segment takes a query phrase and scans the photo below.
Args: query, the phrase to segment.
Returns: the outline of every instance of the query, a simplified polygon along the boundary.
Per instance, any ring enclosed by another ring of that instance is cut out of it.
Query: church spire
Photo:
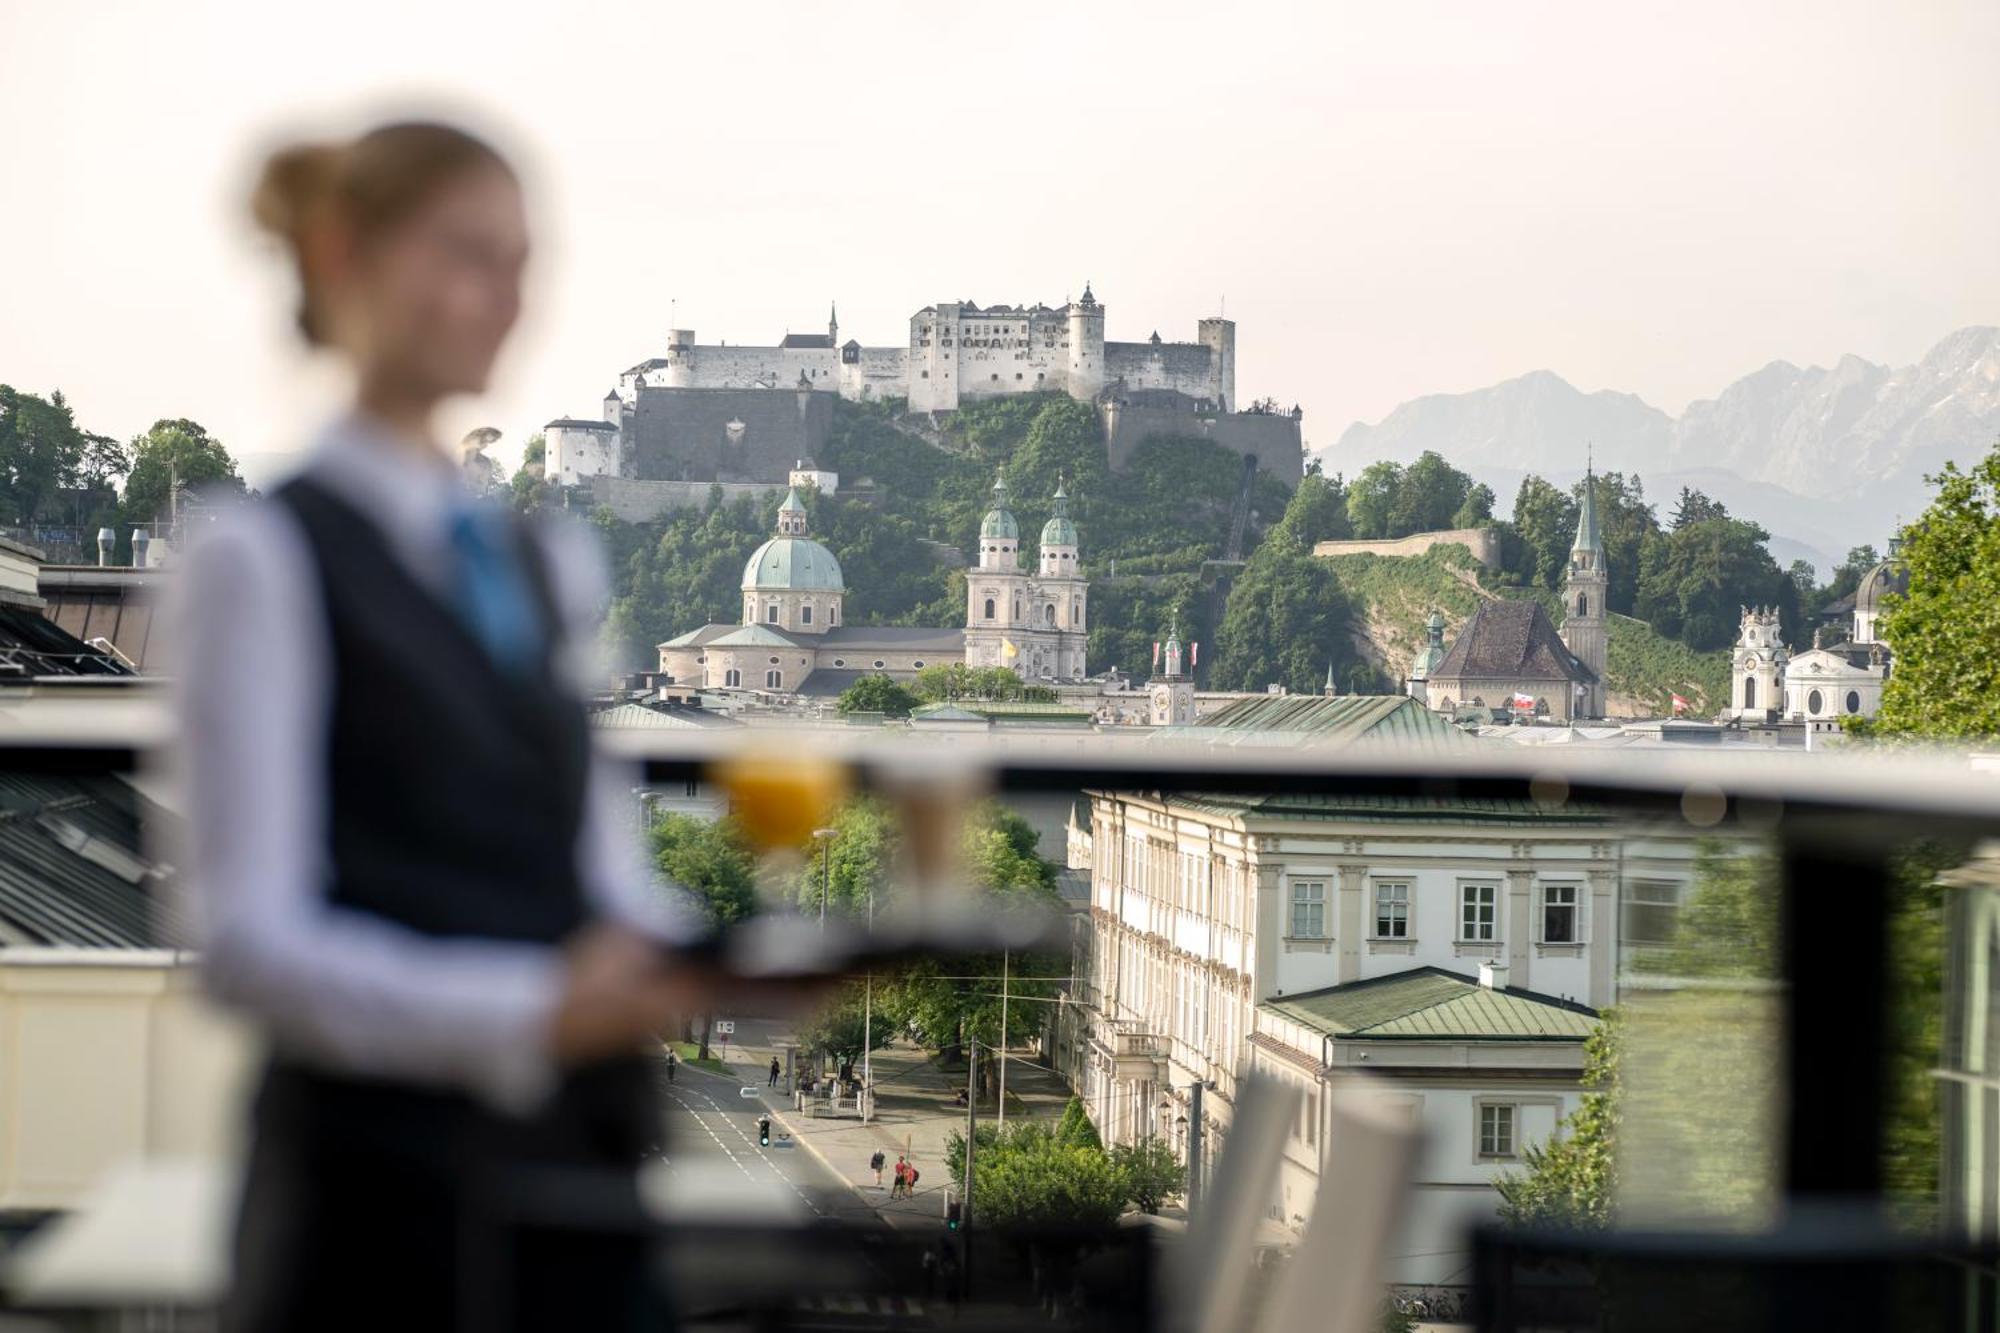
[[[1593,462],[1587,451],[1586,475],[1579,511],[1577,531],[1573,552],[1601,553],[1602,547],[1595,500],[1595,487]]]
[[[831,345],[838,347],[838,335],[837,302],[830,302],[829,325],[829,341]]]

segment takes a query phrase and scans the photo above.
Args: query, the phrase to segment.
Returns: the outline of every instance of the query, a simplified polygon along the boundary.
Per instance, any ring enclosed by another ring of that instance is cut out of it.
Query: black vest
[[[455,611],[408,575],[371,519],[321,485],[303,477],[281,487],[273,497],[301,523],[319,573],[331,649],[332,711],[328,760],[330,901],[376,915],[425,934],[554,944],[578,927],[588,914],[577,870],[577,850],[588,768],[589,738],[583,708],[553,679],[548,656],[526,677],[506,674],[492,660]],[[560,625],[539,543],[517,522],[515,535],[553,649]]]

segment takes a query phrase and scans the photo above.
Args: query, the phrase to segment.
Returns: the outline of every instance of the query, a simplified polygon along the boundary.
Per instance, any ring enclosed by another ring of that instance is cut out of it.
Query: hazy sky
[[[1672,412],[1772,359],[1826,363],[1847,351],[1900,365],[1963,324],[2000,322],[2000,4],[1943,2],[1628,4],[915,3],[426,5],[0,3],[0,382],[68,393],[88,427],[126,437],[163,415],[198,418],[241,456],[292,448],[335,389],[291,343],[288,280],[242,222],[242,194],[260,148],[285,131],[351,127],[376,109],[467,106],[503,129],[527,160],[542,210],[536,301],[496,391],[449,423],[500,425],[509,444],[560,413],[593,414],[619,369],[662,350],[671,314],[707,341],[773,342],[788,329],[819,329],[837,298],[843,332],[871,344],[904,342],[910,312],[934,300],[1055,303],[1093,283],[1113,339],[1192,338],[1196,319],[1225,305],[1239,326],[1239,394],[1302,402],[1314,446],[1421,393],[1469,389],[1545,366],[1585,388],[1629,389]]]

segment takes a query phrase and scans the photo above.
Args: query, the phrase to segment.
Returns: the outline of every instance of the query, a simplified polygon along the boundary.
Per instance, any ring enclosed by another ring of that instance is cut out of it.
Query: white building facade
[[[1492,1215],[1499,1201],[1491,1183],[1579,1104],[1584,1036],[1618,991],[1620,881],[1626,855],[1639,855],[1667,927],[1692,875],[1692,849],[1671,842],[1640,848],[1596,814],[1490,803],[1394,802],[1301,795],[1235,798],[1093,792],[1089,836],[1091,904],[1068,1072],[1108,1142],[1163,1136],[1184,1154],[1190,1086],[1206,1083],[1208,1167],[1223,1149],[1241,1074],[1253,1068],[1299,1085],[1304,1095],[1267,1220],[1293,1234],[1309,1219],[1327,1145],[1328,1092],[1344,1080],[1367,1077],[1416,1116],[1428,1143],[1390,1279],[1410,1285],[1466,1282],[1465,1224]]]

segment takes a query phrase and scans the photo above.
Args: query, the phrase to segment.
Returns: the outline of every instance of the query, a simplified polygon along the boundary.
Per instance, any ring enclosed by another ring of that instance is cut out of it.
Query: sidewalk
[[[943,1218],[947,1185],[945,1159],[947,1137],[953,1129],[963,1134],[968,1112],[953,1101],[965,1078],[963,1070],[945,1072],[929,1052],[901,1040],[872,1054],[872,1072],[876,1090],[875,1117],[865,1126],[851,1109],[838,1117],[813,1117],[794,1110],[791,1098],[771,1090],[764,1099],[776,1123],[891,1221],[932,1222]],[[1058,1119],[1070,1098],[1069,1090],[1055,1074],[1016,1053],[1007,1062],[1007,1118]],[[775,1045],[753,1042],[728,1047],[727,1066],[744,1085],[765,1086]],[[905,1201],[887,1198],[898,1154],[915,1163],[920,1173],[914,1198]],[[883,1183],[878,1187],[867,1162],[878,1149],[885,1155]],[[996,1113],[989,1102],[977,1110],[980,1124],[990,1123]]]

